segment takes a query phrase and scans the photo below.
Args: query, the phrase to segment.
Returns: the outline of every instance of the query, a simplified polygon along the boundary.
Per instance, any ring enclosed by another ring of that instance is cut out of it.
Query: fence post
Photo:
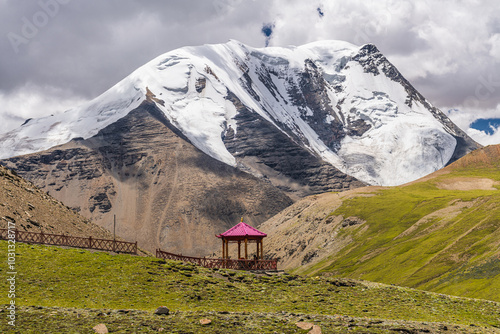
[[[40,237],[40,242],[41,244],[45,244],[44,239],[44,234],[42,230],[40,233],[41,239]]]
[[[89,236],[89,248],[92,248],[92,238],[93,237]]]
[[[136,240],[134,250],[134,254],[137,254],[137,242]]]

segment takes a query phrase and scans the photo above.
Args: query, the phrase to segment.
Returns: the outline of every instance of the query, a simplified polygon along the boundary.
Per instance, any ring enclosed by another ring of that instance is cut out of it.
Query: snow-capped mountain
[[[287,162],[256,161],[250,157],[282,154],[265,152],[269,147],[258,147],[263,144],[276,143],[278,139],[263,142],[258,139],[275,131],[346,174],[371,185],[397,185],[425,176],[479,146],[426,100],[372,44],[359,47],[342,41],[322,41],[296,47],[271,47],[259,49],[250,47],[236,41],[223,44],[181,48],[159,56],[138,69],[102,95],[84,105],[54,116],[30,120],[19,128],[0,137],[0,159],[44,150],[78,137],[89,138],[125,116],[145,100],[155,103],[171,124],[175,127],[196,147],[213,158],[261,177],[269,177],[269,169]]]

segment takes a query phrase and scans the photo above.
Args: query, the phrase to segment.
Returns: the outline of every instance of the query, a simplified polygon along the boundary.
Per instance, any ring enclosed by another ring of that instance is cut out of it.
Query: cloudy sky
[[[235,39],[254,47],[298,45],[319,40],[332,39],[344,40],[357,45],[373,42],[401,72],[429,101],[448,114],[453,121],[482,144],[500,143],[499,123],[489,119],[500,118],[500,2],[496,0],[392,1],[346,0],[172,0],[168,1],[110,0],[0,0],[0,133],[21,125],[26,118],[43,116],[61,112],[99,95],[140,66],[155,57],[170,50],[187,45],[222,43]],[[481,131],[470,126],[476,119],[487,119],[474,127],[488,131]]]

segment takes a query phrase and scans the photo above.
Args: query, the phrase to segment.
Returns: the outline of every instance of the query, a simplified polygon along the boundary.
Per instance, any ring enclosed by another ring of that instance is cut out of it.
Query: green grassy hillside
[[[454,295],[500,301],[500,163],[500,146],[491,146],[474,152],[437,173],[406,185],[395,187],[372,187],[345,194],[327,194],[299,202],[260,228],[271,235],[267,247],[274,255],[280,257],[286,268],[298,273],[314,275],[332,273],[340,276],[399,285]],[[303,245],[298,249],[286,248],[293,243]]]
[[[323,333],[392,333],[397,332],[500,333],[500,304],[488,301],[459,298],[399,287],[331,277],[304,277],[288,274],[276,276],[258,275],[226,270],[211,270],[177,262],[126,255],[112,255],[105,253],[48,246],[16,244],[16,290],[17,322],[15,328],[10,327],[5,320],[5,305],[0,326],[1,333],[92,333],[92,327],[103,322],[111,333],[155,333],[161,331],[172,333],[307,333],[294,324],[299,321],[313,323],[321,327]],[[167,316],[157,316],[152,313],[160,304],[169,307],[172,313]],[[7,280],[0,280],[0,291],[8,291]],[[6,293],[1,293],[0,304],[10,303]],[[203,318],[209,318],[213,323],[204,326],[198,321]],[[1,240],[0,248],[7,249],[7,243]],[[7,271],[6,266],[0,266],[3,277]],[[6,258],[0,255],[0,263],[6,263]]]

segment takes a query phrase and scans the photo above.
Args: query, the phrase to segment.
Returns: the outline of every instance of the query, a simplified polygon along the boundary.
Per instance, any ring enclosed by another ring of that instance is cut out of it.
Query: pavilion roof
[[[226,237],[243,237],[247,236],[254,237],[265,237],[268,235],[252,227],[242,221],[225,232],[218,235],[216,236],[219,238]]]

